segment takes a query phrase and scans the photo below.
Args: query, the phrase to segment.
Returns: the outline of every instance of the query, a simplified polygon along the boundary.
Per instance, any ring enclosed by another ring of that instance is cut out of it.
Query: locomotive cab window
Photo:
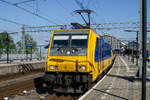
[[[51,46],[50,51],[50,56],[86,56],[87,52],[88,38],[88,32],[90,31],[77,30],[79,31],[55,31],[53,37]]]
[[[71,47],[79,47],[86,48],[87,47],[88,37],[87,35],[72,35],[71,42]]]
[[[67,47],[69,43],[69,35],[55,35],[53,41],[52,47]]]

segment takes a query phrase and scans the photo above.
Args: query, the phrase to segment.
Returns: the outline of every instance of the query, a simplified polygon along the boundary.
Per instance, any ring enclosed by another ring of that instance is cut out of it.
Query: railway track
[[[37,94],[35,91],[34,82],[34,80],[32,79],[24,81],[21,82],[17,82],[13,84],[4,86],[2,87],[0,87],[0,100],[2,100],[5,98],[3,97],[13,98],[15,98],[11,100],[17,100],[15,99],[19,94],[23,94],[23,91],[27,91],[34,90],[34,94],[35,93]],[[41,95],[43,98],[44,99],[39,99],[40,100],[76,100],[83,94],[70,94],[54,93],[49,94],[51,93],[47,94],[49,93],[42,95],[39,94],[38,93],[39,98],[40,98]],[[111,67],[101,76],[100,76],[99,80],[106,74],[109,69],[111,69]],[[20,99],[23,100],[27,100],[26,97],[27,95],[24,96],[25,99]],[[27,94],[31,96],[32,94],[33,93],[29,93]],[[93,83],[92,86],[93,87],[95,83]],[[33,100],[38,100],[36,99],[30,99]]]
[[[2,87],[0,87],[0,100],[2,100],[5,98],[3,97],[13,98],[17,97],[17,95],[23,94],[24,90],[25,91],[35,90],[34,83],[34,81],[33,80],[29,80],[27,81],[16,83],[15,84]],[[57,93],[54,93],[50,94],[46,94],[43,96],[42,94],[41,97],[42,95],[44,99],[40,99],[41,100],[76,100],[83,94],[76,94],[78,95],[74,94],[69,94]],[[32,93],[27,93],[28,95],[32,95]],[[21,100],[25,100],[27,99],[23,99]],[[93,83],[92,87],[94,85]],[[39,97],[40,98],[40,94]],[[15,100],[14,98],[13,100]]]
[[[10,85],[4,86],[5,87],[0,87],[0,100],[2,100],[5,98],[3,97],[13,98],[17,97],[17,95],[23,94],[23,91],[27,91],[34,90],[35,93],[38,94],[35,92],[34,81],[35,80],[30,80],[26,81],[20,82]],[[39,98],[40,98],[41,95],[44,99],[40,99],[41,100],[76,100],[83,94],[71,94],[55,93],[50,93],[52,94],[48,93],[50,94],[39,95],[38,93]],[[33,94],[31,93],[26,93],[31,96]],[[95,82],[94,84],[91,85],[94,86]],[[27,99],[23,99],[21,100],[25,100]],[[17,99],[12,99],[15,100]],[[37,99],[32,99],[35,100]],[[27,96],[26,94],[25,96]]]
[[[36,69],[38,70],[29,71],[31,72],[21,73],[10,74],[4,75],[0,75],[0,82],[2,82],[8,80],[15,79],[21,77],[27,76],[30,75],[34,75],[40,73],[44,72],[43,71],[42,69]]]
[[[34,89],[34,87],[33,80],[29,80],[27,81],[16,83],[15,84],[2,87],[0,87],[0,100],[4,98],[5,97],[11,97],[21,93],[23,93],[24,90],[30,90]]]
[[[23,94],[24,91],[28,91],[33,90],[35,89],[34,85],[34,81],[32,80],[27,80],[29,81],[20,82],[15,84],[2,87],[0,87],[0,100],[2,100],[6,97],[11,98],[17,97],[15,96],[19,95]],[[41,95],[44,99],[40,99],[42,100],[77,100],[75,99],[79,97],[80,96],[75,96],[68,94],[61,94],[53,93],[51,94],[45,94],[43,95],[45,96]],[[27,93],[28,95],[32,95],[32,93]],[[40,94],[39,97],[40,98]]]

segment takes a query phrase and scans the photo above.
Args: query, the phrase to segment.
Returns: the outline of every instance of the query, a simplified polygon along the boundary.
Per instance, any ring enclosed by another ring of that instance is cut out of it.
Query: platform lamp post
[[[10,43],[9,38],[9,34],[17,34],[19,32],[14,32],[10,33],[7,33],[6,41],[7,49],[6,48],[7,52],[7,63],[9,63],[9,41]]]
[[[123,31],[130,32],[136,32],[136,44],[137,42],[136,49],[137,53],[136,54],[136,65],[138,65],[138,52],[139,54],[138,45],[138,37],[139,31],[137,30],[125,30]],[[133,53],[133,50],[132,51]]]

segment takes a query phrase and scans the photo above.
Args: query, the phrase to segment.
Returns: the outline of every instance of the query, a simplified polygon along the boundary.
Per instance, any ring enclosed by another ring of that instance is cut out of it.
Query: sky
[[[80,16],[74,13],[75,10],[79,10],[80,9],[79,5],[74,1],[76,0],[37,0],[22,4],[17,5],[21,7],[22,7],[32,12],[40,15],[49,20],[50,21],[44,20],[38,17],[28,13],[12,5],[5,3],[0,0],[0,10],[1,14],[0,15],[0,19],[4,18],[8,20],[14,21],[18,23],[23,24],[30,26],[34,26],[53,25],[60,25],[69,24],[72,22],[78,22],[82,24],[84,24],[84,23]],[[83,6],[94,11],[91,16],[92,16],[92,23],[95,24],[105,23],[124,22],[139,22],[140,17],[139,12],[139,5],[140,7],[139,1],[141,0],[77,0],[81,2],[82,2]],[[13,36],[17,42],[18,40],[19,42],[21,35],[21,25],[17,25],[1,20],[0,21],[0,32],[4,31],[13,32],[19,32],[18,35]],[[125,39],[130,38],[135,38],[137,34],[130,32],[125,32],[122,30],[114,30],[106,31],[108,30],[106,30],[98,31],[101,33],[106,32],[118,38],[121,38]],[[39,45],[42,44],[46,44],[45,40],[49,40],[50,38],[50,33],[29,33],[33,35],[36,40],[37,40]],[[147,0],[147,19],[150,23],[150,0]],[[22,1],[27,1],[25,0],[3,0],[13,4]]]

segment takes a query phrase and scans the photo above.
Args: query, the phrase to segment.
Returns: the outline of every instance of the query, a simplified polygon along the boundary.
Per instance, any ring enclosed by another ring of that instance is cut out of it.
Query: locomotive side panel
[[[96,35],[91,29],[89,39],[88,52],[88,56],[90,64],[89,68],[90,68],[92,72],[91,71],[92,77],[93,82],[95,80],[96,80],[98,74],[97,69],[98,66],[95,65],[94,58],[95,53],[94,50],[95,52],[96,40]]]

